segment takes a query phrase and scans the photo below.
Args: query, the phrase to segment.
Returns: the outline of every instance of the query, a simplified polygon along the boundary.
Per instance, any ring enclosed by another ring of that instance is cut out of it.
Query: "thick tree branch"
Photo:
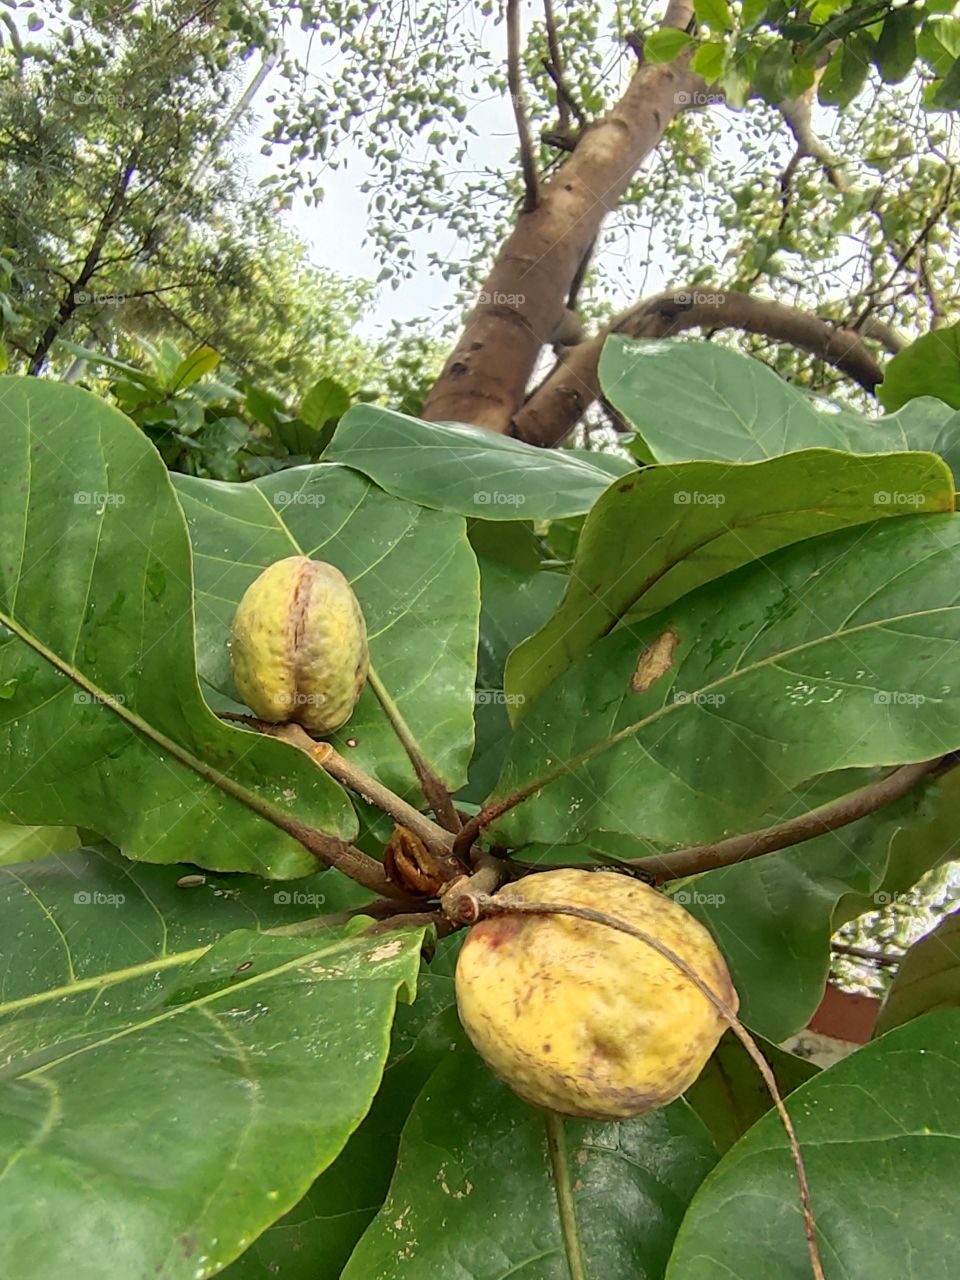
[[[925,779],[956,766],[958,760],[954,755],[901,767],[882,779],[790,820],[761,830],[674,852],[631,860],[631,865],[651,873],[660,883],[746,861],[787,847],[796,845],[841,828],[879,810],[905,795]]]
[[[569,350],[515,416],[510,433],[528,443],[548,447],[560,444],[600,393],[597,368],[604,341],[613,331],[639,338],[665,338],[693,328],[731,329],[758,334],[803,349],[834,365],[871,393],[884,375],[857,333],[800,309],[736,292],[708,292],[691,287],[663,292],[617,317],[592,339]]]
[[[540,189],[538,207],[520,218],[503,244],[455,348],[427,399],[421,416],[432,421],[463,421],[505,432],[524,395],[531,374],[542,349],[557,329],[573,276],[608,212],[617,206],[638,168],[658,143],[670,122],[688,106],[694,90],[704,82],[690,71],[686,52],[669,64],[639,66],[620,101],[607,114],[587,127],[571,154]],[[682,0],[671,0],[664,22],[684,28],[693,17],[693,5]]]

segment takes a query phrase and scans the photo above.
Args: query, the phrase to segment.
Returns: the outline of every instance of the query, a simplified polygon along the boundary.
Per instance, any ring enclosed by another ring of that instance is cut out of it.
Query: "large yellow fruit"
[[[607,926],[563,915],[506,914],[490,916],[472,927],[460,952],[456,975],[456,993],[461,1020],[472,1042],[491,1068],[524,1100],[566,1115],[598,1119],[630,1118],[675,1100],[697,1078],[727,1025],[716,1009],[677,967],[641,941]],[[576,905],[600,911],[652,936],[676,953],[735,1012],[739,1002],[722,956],[706,929],[680,906],[647,885],[622,874],[565,869],[533,874],[503,888],[496,897]]]
[[[349,720],[369,671],[365,622],[360,607],[347,579],[333,565],[296,555],[271,564],[247,589],[234,615],[231,658],[234,682],[243,701],[260,719],[275,723],[297,722],[314,733],[329,734]]]

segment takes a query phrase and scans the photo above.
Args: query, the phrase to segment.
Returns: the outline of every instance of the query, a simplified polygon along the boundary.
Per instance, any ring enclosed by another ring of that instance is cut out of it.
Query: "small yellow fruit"
[[[361,609],[347,579],[333,565],[295,555],[272,564],[247,588],[233,619],[232,666],[234,682],[242,700],[260,719],[275,723],[297,722],[314,733],[329,734],[345,723],[353,712],[368,672],[368,654],[365,623]]]
[[[564,915],[506,914],[483,919],[470,930],[459,956],[455,989],[461,1021],[475,1047],[491,1068],[525,1101],[566,1115],[605,1120],[634,1117],[670,1103],[695,1081],[728,1025],[715,1007],[673,963],[639,940],[604,925]],[[643,931],[676,953],[735,1012],[739,1002],[723,958],[707,930],[675,902],[646,885],[621,874],[564,869],[533,874],[505,887],[496,897],[590,907]]]

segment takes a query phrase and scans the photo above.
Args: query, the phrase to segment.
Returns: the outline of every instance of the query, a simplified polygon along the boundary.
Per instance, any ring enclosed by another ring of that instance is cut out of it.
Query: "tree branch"
[[[539,184],[533,148],[524,104],[520,65],[521,59],[519,5],[519,0],[507,0],[506,11],[507,41],[507,79],[519,140],[521,169],[523,174],[525,193],[523,212],[529,213],[536,209],[539,203]]]
[[[138,153],[134,151],[119,174],[108,204],[99,221],[92,243],[77,277],[68,287],[55,317],[49,323],[38,341],[27,373],[36,377],[42,368],[53,342],[72,317],[78,304],[77,294],[82,291],[98,269],[104,245],[121,211],[138,162]]]
[[[692,288],[666,291],[619,315],[592,339],[568,350],[514,418],[510,434],[528,443],[548,447],[560,444],[600,393],[597,371],[602,346],[611,332],[622,332],[638,338],[665,338],[696,327],[727,328],[758,334],[812,353],[841,370],[870,393],[884,376],[858,333],[800,309],[737,292],[709,292]]]
[[[674,852],[631,860],[631,865],[654,875],[660,883],[738,863],[811,840],[828,832],[837,830],[879,810],[905,795],[925,779],[956,766],[958,759],[953,755],[904,766],[879,780],[797,817],[761,830]]]
[[[393,699],[371,665],[368,671],[368,682],[406,753],[413,767],[425,796],[438,821],[447,830],[453,832],[459,831],[461,824],[449,792],[422,753],[414,736]]]

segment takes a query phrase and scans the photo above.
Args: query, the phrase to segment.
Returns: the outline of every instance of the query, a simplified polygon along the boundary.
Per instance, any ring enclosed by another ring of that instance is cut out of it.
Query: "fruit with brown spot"
[[[473,926],[461,950],[455,980],[460,1017],[471,1041],[489,1065],[522,1099],[565,1115],[606,1120],[636,1116],[674,1101],[697,1078],[728,1024],[718,1010],[676,965],[640,940],[604,925],[563,914],[495,914]],[[707,930],[675,902],[648,886],[621,874],[564,869],[530,875],[503,888],[496,898],[581,906],[598,911],[646,933],[678,955],[733,1012],[739,1003],[723,958]]]

